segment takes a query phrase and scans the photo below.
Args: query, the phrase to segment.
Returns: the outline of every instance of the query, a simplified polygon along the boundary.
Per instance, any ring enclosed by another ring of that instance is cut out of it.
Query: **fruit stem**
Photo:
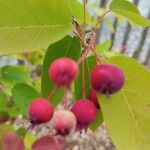
[[[32,131],[32,130],[35,126],[35,124],[30,124],[27,128],[28,133],[29,132]]]
[[[47,100],[50,101],[52,96],[57,92],[55,91],[59,88],[58,87],[57,85],[54,85],[49,95],[48,96]]]
[[[86,23],[86,5],[87,1],[85,0],[83,0],[84,9],[83,10],[83,17],[84,23],[83,21],[84,27],[85,29]]]
[[[106,11],[103,15],[98,17],[96,25],[95,26],[95,30],[97,28],[99,23],[101,23],[102,19],[106,16],[105,15],[109,13],[109,11]]]
[[[89,46],[85,49],[82,51],[82,55],[81,56],[77,62],[78,65],[82,63],[86,58],[90,51],[91,46],[90,48],[90,46],[92,45]]]
[[[92,48],[93,52],[94,52],[96,57],[96,61],[97,65],[104,63],[103,62],[103,57],[97,52],[96,48]]]
[[[66,109],[67,105],[68,93],[68,89],[69,91],[68,87],[65,86],[63,89],[64,90],[63,103],[63,104]]]
[[[86,94],[85,81],[85,65],[84,67],[85,63],[84,60],[81,65],[82,65],[82,97],[83,99],[86,98]]]

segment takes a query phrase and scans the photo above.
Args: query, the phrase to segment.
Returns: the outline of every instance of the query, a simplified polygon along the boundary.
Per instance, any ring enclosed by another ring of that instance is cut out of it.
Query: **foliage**
[[[149,98],[150,72],[139,63],[133,59],[122,56],[117,56],[109,59],[109,63],[114,64],[118,66],[124,71],[126,78],[126,82],[124,88],[118,93],[108,98],[104,96],[100,96],[100,102],[102,109],[105,121],[106,124],[113,140],[119,149],[125,149],[132,150],[135,148],[138,150],[144,149],[147,150],[149,149],[150,125],[150,120],[149,116],[150,116],[149,106],[150,102]]]
[[[32,100],[37,98],[39,97],[39,93],[32,87],[26,84],[22,84],[24,83],[20,84],[16,84],[13,88],[12,91],[12,95],[16,104],[22,113],[22,114],[27,115],[28,115],[27,112],[28,105],[29,105]]]
[[[52,43],[59,40],[65,36],[70,30],[71,32],[71,26],[70,22],[71,18],[77,10],[78,14],[78,17],[81,18],[80,14],[81,16],[80,10],[77,9],[82,7],[74,0],[69,0],[67,4],[66,0],[55,1],[51,0],[47,0],[43,2],[42,0],[25,1],[23,0],[18,1],[14,0],[9,0],[5,1],[1,0],[0,10],[1,22],[0,27],[1,31],[0,48],[0,54],[6,54],[16,52],[24,52],[36,50],[41,49],[45,49]],[[3,15],[6,14],[8,15]]]
[[[147,19],[142,16],[141,15],[139,11],[136,7],[136,6],[129,2],[130,1],[122,0],[113,0],[110,5],[110,11],[114,12],[125,17],[135,23],[139,25],[144,27],[148,27],[150,24],[150,20]]]
[[[70,57],[76,60],[79,58],[81,50],[80,45],[80,44],[77,38],[75,37],[66,36],[66,37],[59,41],[53,44],[49,47],[45,56],[43,64],[42,79],[42,95],[47,98],[50,92],[54,86],[54,83],[49,79],[48,70],[50,65],[56,58],[63,57]],[[63,94],[61,89],[60,88],[57,92],[55,97],[52,97],[52,102],[55,106],[58,105],[61,100]]]
[[[100,94],[98,94],[101,110],[97,110],[97,119],[88,127],[95,133],[97,128],[105,121],[107,127],[110,135],[117,148],[123,150],[142,150],[140,149],[149,150],[150,144],[150,99],[149,101],[150,94],[149,90],[150,80],[150,72],[134,59],[125,57],[111,50],[111,40],[107,40],[99,44],[95,44],[94,30],[90,30],[88,34],[85,29],[93,29],[96,22],[101,23],[102,19],[108,25],[111,32],[115,31],[111,19],[110,13],[116,14],[118,20],[125,18],[130,22],[146,28],[150,25],[150,21],[142,16],[136,6],[127,0],[112,0],[108,9],[102,9],[96,8],[94,16],[92,16],[86,11],[85,19],[86,23],[83,23],[83,8],[81,4],[75,0],[62,0],[58,1],[46,0],[45,1],[39,0],[26,1],[22,0],[18,1],[14,0],[0,0],[0,14],[1,18],[0,25],[0,55],[5,55],[10,54],[6,57],[15,58],[24,63],[12,66],[8,65],[0,68],[0,129],[0,146],[8,146],[14,147],[13,143],[18,141],[21,147],[24,147],[28,150],[32,148],[36,150],[40,145],[43,149],[44,144],[51,144],[55,149],[64,146],[64,139],[58,139],[60,144],[56,143],[55,139],[59,137],[43,137],[39,139],[30,133],[27,133],[23,127],[16,131],[11,125],[1,124],[7,121],[12,122],[20,113],[24,118],[28,118],[28,106],[32,100],[38,97],[43,97],[48,98],[55,85],[48,75],[49,67],[54,60],[60,57],[69,57],[76,61],[79,66],[80,74],[74,83],[68,87],[73,93],[73,100],[77,100],[83,98],[85,93],[85,97],[89,99],[89,94],[92,88],[90,84],[90,72],[95,65],[101,63],[106,63],[115,64],[123,70],[126,80],[125,85],[121,91],[108,97]],[[58,106],[66,93],[62,90],[64,89],[60,87],[50,99],[54,106]],[[88,9],[97,7],[93,5],[88,5]],[[83,78],[85,80],[85,92],[83,87]],[[9,146],[8,142],[13,137],[13,141]],[[84,62],[79,63],[82,58]],[[91,25],[86,28],[86,24]],[[96,25],[100,27],[101,24]],[[87,50],[89,50],[86,55]]]

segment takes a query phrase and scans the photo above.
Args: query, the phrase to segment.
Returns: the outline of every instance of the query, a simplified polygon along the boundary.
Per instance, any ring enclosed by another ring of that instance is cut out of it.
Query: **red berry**
[[[96,119],[96,107],[93,102],[90,101],[86,99],[80,99],[82,100],[78,100],[73,106],[71,110],[72,110],[72,111],[75,115],[77,119],[78,126],[81,126],[83,128],[85,127],[86,128],[90,123]]]
[[[121,69],[114,65],[106,64],[102,64],[97,66],[92,70],[90,80],[91,78],[91,84],[94,89],[99,92],[103,94],[112,94],[117,92],[122,88],[124,84],[125,78],[123,71]]]
[[[43,136],[41,137],[35,141],[32,145],[32,146],[31,150],[65,150],[65,148],[64,148],[66,145],[64,137],[60,136]]]
[[[100,109],[100,106],[98,101],[97,94],[95,90],[92,90],[90,93],[90,101],[92,101],[95,105],[97,108],[98,109]]]
[[[64,135],[69,134],[72,129],[76,126],[76,119],[75,115],[71,112],[67,110],[60,110],[56,112],[55,112],[52,120],[54,128],[55,128],[58,134],[60,134]]]
[[[54,108],[53,108],[52,104],[49,103],[49,101],[43,98],[39,98],[34,100],[33,100],[29,106],[29,114],[31,122],[31,123],[35,124],[44,123],[48,122],[52,117],[53,116]]]
[[[24,141],[21,137],[16,134],[16,133],[8,131],[11,129],[7,130],[7,131],[8,132],[4,131],[5,134],[3,136],[5,137],[1,138],[0,146],[0,150],[25,150]],[[2,137],[2,134],[1,135]]]
[[[65,58],[66,57],[62,58],[59,58],[54,61],[51,65],[49,69],[49,75],[52,80],[59,86],[65,86],[63,85],[68,86],[70,83],[71,85],[71,82],[77,78],[79,71],[78,67],[75,61],[69,58]]]

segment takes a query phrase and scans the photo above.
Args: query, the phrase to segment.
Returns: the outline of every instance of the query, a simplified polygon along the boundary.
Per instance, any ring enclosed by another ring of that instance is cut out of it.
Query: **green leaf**
[[[33,82],[33,85],[36,90],[40,93],[41,93],[41,77],[36,78]]]
[[[1,68],[0,77],[1,75],[0,81],[3,86],[3,90],[5,94],[11,96],[11,90],[17,82],[18,83],[31,83],[31,78],[29,74],[25,68],[24,67],[16,66],[5,66]]]
[[[15,105],[14,105],[10,107],[8,107],[8,114],[10,118],[15,118],[21,114],[21,110]]]
[[[109,50],[109,49],[111,45],[111,40],[107,40],[102,43],[97,45],[96,47],[98,51],[102,53]]]
[[[126,0],[113,0],[110,5],[110,10],[114,10],[119,9],[124,11],[124,10],[132,12],[137,14],[141,14],[140,13],[137,7],[132,3]]]
[[[24,139],[24,145],[25,143],[26,150],[31,150],[32,145],[36,140],[37,139],[33,134],[29,133],[27,133]]]
[[[20,110],[22,114],[26,116],[28,114],[27,112],[28,106],[32,100],[39,97],[39,95],[37,91],[32,87],[26,84],[22,84],[24,83],[15,85],[13,89],[12,90],[12,95],[16,104]]]
[[[136,7],[135,5],[130,2],[126,0],[113,0],[110,5],[110,11],[111,11],[118,14],[123,16],[130,20],[131,21],[137,24],[138,25],[145,27],[146,27],[150,25],[150,20],[149,20],[142,16],[141,15],[139,11]]]
[[[24,127],[20,127],[20,128],[16,130],[17,134],[21,137],[25,137],[25,136],[27,132],[27,131]]]
[[[2,113],[7,111],[7,97],[4,93],[0,93],[0,114],[2,111]]]
[[[45,50],[38,50],[36,51],[35,51],[29,54],[28,57],[28,61],[33,65],[41,65],[43,62],[43,58],[45,54]]]
[[[105,51],[102,53],[104,57],[109,58],[114,56],[118,56],[122,55],[118,52],[116,52],[112,50],[110,51]]]
[[[4,66],[1,70],[1,76],[2,80],[5,80],[11,83],[11,84],[14,83],[23,82],[30,83],[31,79],[31,77],[30,77],[28,72],[26,71],[25,70],[23,67],[17,66]]]
[[[90,84],[90,83],[89,79],[91,70],[95,65],[96,64],[96,60],[95,56],[91,56],[87,58],[85,62],[85,82],[86,86],[85,84],[86,92],[86,97],[89,97],[90,89],[91,89]],[[81,64],[80,66],[80,74],[76,81],[75,80],[74,89],[75,99],[77,100],[82,98],[82,75]]]
[[[11,90],[15,84],[16,83],[9,82],[5,80],[4,81],[1,77],[0,79],[0,83],[3,87],[3,89],[2,89],[5,95],[6,93],[7,96],[11,96]]]
[[[70,2],[71,9],[71,13],[74,18],[80,23],[83,23],[83,5],[76,0],[71,0],[67,2]],[[87,11],[86,13],[86,20],[89,21],[90,17]]]
[[[126,80],[125,85],[121,91],[107,98],[104,96],[99,96],[100,100],[100,102],[99,100],[101,106],[104,118],[106,124],[113,141],[117,148],[121,150],[135,150],[133,149],[140,150],[149,150],[150,146],[150,72],[142,65],[135,60],[131,58],[129,58],[122,56],[117,56],[109,59],[109,62],[118,66],[124,71]]]
[[[73,11],[72,9],[75,7],[75,11],[79,12],[78,11],[77,7],[78,5],[75,0],[61,0],[57,1],[51,0],[18,0],[20,1],[14,0],[0,0],[0,14],[1,18],[0,27],[0,55],[16,52],[24,52],[42,49],[47,49],[47,48],[50,44],[55,42],[61,39],[70,32],[71,28],[71,19]],[[73,2],[76,6],[71,6]]]
[[[102,111],[101,110],[97,110],[97,114],[96,119],[94,122],[93,121],[89,128],[94,132],[96,131],[99,126],[100,128],[100,126],[103,122],[104,121],[103,118]]]
[[[1,131],[0,129],[0,140],[2,140],[7,133],[15,131],[14,130],[14,128],[10,125],[5,124],[1,124],[0,127]]]
[[[47,98],[50,92],[54,86],[54,84],[50,79],[48,73],[49,67],[52,62],[56,59],[60,57],[70,57],[75,60],[78,60],[79,56],[80,58],[81,49],[80,45],[79,40],[75,37],[66,36],[66,37],[59,41],[51,45],[48,49],[44,59],[43,65],[42,78],[42,83],[41,81],[42,87],[42,95],[46,98]],[[59,103],[61,99],[63,94],[62,89],[60,89],[54,94],[56,95],[52,97],[51,101],[55,106]]]

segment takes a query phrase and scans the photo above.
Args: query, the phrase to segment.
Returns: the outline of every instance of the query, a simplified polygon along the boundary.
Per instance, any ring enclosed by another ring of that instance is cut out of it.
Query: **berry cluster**
[[[119,91],[122,87],[124,83],[124,75],[121,69],[115,66],[116,65],[104,64],[100,64],[102,65],[97,65],[91,72],[90,80],[93,89],[91,91],[89,100],[84,98],[76,101],[70,110],[61,110],[54,112],[54,108],[52,104],[47,100],[43,98],[38,98],[35,100],[33,100],[29,106],[29,112],[30,120],[33,125],[36,125],[41,123],[45,123],[51,120],[54,128],[57,132],[57,134],[65,135],[70,133],[72,129],[87,129],[90,123],[94,121],[96,119],[96,115],[97,109],[101,109],[97,98],[97,92],[101,94],[106,94],[108,95],[113,94]],[[62,86],[67,87],[78,77],[79,71],[77,63],[73,60],[69,58],[58,58],[50,65],[49,70],[49,75],[50,79],[54,82],[57,87],[61,87]]]

